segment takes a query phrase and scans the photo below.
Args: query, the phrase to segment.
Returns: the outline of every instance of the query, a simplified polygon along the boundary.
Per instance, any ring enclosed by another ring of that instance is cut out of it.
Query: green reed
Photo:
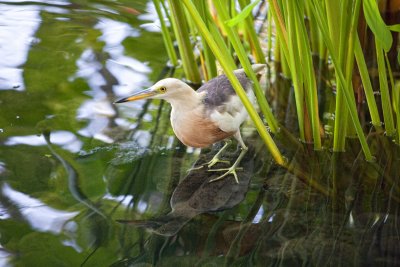
[[[201,36],[202,49],[201,52],[203,54],[204,62],[201,66],[205,66],[204,76],[206,81],[207,81],[216,76],[217,76],[217,70],[216,61],[215,57],[205,39]],[[205,1],[196,1],[194,2],[196,6],[198,11],[202,18],[207,18],[203,20],[209,29],[213,23],[211,16],[209,12],[207,2]]]
[[[273,133],[278,132],[279,126],[251,68],[251,63],[265,63],[267,56],[273,51],[275,61],[279,61],[282,72],[292,80],[297,113],[298,135],[302,141],[314,143],[314,149],[321,149],[325,134],[319,114],[334,111],[333,142],[327,144],[335,151],[344,151],[347,137],[357,135],[366,160],[372,160],[372,154],[368,145],[364,126],[357,110],[359,103],[355,98],[354,75],[359,75],[361,79],[362,91],[373,126],[379,131],[382,127],[380,111],[382,111],[385,131],[389,135],[395,135],[398,143],[400,138],[399,121],[400,115],[398,85],[393,76],[387,53],[392,46],[391,31],[400,31],[400,25],[386,25],[381,17],[375,0],[342,0],[334,1],[304,0],[296,1],[268,0],[268,21],[265,25],[269,40],[260,40],[255,30],[251,11],[261,1],[239,0],[185,1],[168,0],[170,7],[170,19],[180,50],[181,61],[188,58],[187,53],[192,52],[195,45],[199,48],[201,66],[206,80],[216,76],[216,65],[219,63],[237,91],[257,129],[278,162],[284,163],[282,158],[259,116],[251,105],[232,71],[238,67],[235,63],[237,59],[255,85],[255,92],[262,115]],[[380,96],[382,105],[378,107],[359,36],[358,27],[360,19],[365,19],[373,34],[375,41]],[[321,79],[321,75],[317,76],[315,69],[322,69],[323,64],[332,66],[334,74],[333,80],[336,87],[336,95],[333,104],[333,110],[319,110],[323,104],[319,98]],[[191,64],[183,62],[183,68],[199,69],[194,55]],[[313,60],[313,55],[319,55],[318,67]],[[269,51],[262,51],[262,42],[266,43]],[[168,28],[162,27],[163,32],[169,34]],[[190,32],[182,25],[190,25]],[[184,34],[186,42],[179,41]],[[272,35],[275,35],[275,42],[272,42]],[[186,45],[186,50],[180,47]],[[185,8],[185,12],[178,10]]]
[[[318,107],[317,90],[315,74],[311,54],[311,46],[308,38],[304,18],[303,20],[305,7],[303,2],[292,1],[288,1],[282,4],[287,14],[285,17],[288,25],[289,55],[289,67],[291,71],[293,80],[295,80],[295,76],[297,76],[297,85],[299,93],[301,93],[301,98],[296,97],[296,106],[302,106],[303,110],[298,110],[298,117],[301,112],[307,116],[302,119],[310,122],[303,125],[310,125],[311,130],[302,127],[305,132],[303,135],[307,141],[313,141],[315,149],[321,149],[320,123],[319,122]],[[312,136],[307,136],[307,132],[312,132]]]
[[[192,45],[190,39],[188,26],[183,7],[180,1],[168,0],[169,6],[171,10],[171,15],[170,17],[173,27],[176,39],[178,43],[178,47],[180,52],[183,69],[188,80],[194,83],[200,83],[201,80],[194,54]]]
[[[189,0],[183,0],[183,2],[193,19],[198,28],[199,31],[207,42],[214,54],[224,70],[224,71],[249,114],[250,117],[254,123],[260,135],[264,140],[266,145],[270,151],[277,163],[282,165],[286,164],[276,145],[253,106],[247,97],[245,92],[237,78],[233,72],[232,64],[233,60],[228,53],[228,49],[221,43],[217,44],[219,37],[214,40],[213,36],[206,26],[204,22],[201,18],[194,4]]]
[[[323,38],[325,44],[329,52],[339,81],[342,85],[346,87],[349,83],[346,83],[345,77],[342,69],[337,58],[337,55],[334,48],[333,41],[329,36],[328,29],[329,29],[327,20],[324,12],[320,2],[316,0],[312,0],[314,5],[311,5],[311,11],[315,17],[321,31]],[[350,116],[354,125],[356,131],[365,156],[367,160],[372,160],[372,155],[368,146],[357,112],[356,104],[354,100],[354,95],[345,87],[342,91],[344,94],[344,99],[349,110]],[[341,101],[338,98],[336,102]],[[335,134],[341,134],[340,132]]]
[[[397,82],[394,87],[393,94],[393,105],[394,111],[396,114],[396,122],[398,127],[397,128],[396,138],[395,140],[397,144],[400,144],[400,126],[399,128],[400,122],[400,82]]]
[[[367,67],[363,54],[359,38],[356,36],[355,44],[355,48],[354,52],[359,72],[361,77],[365,95],[366,97],[367,103],[371,117],[372,123],[375,127],[380,127],[382,123],[380,117],[372,86]]]
[[[176,53],[173,44],[171,35],[166,25],[165,20],[165,19],[161,10],[161,7],[160,0],[153,0],[154,5],[158,16],[159,18],[162,31],[163,40],[169,57],[170,58],[170,62],[173,66],[177,66],[178,65],[178,61]]]
[[[277,132],[278,128],[278,124],[273,115],[270,107],[257,80],[256,74],[253,71],[245,49],[244,48],[241,41],[236,29],[234,27],[236,26],[228,27],[227,23],[223,23],[222,26],[226,33],[246,73],[253,82],[254,84],[254,92],[258,101],[260,108],[264,115],[270,127],[272,132]],[[224,7],[224,1],[220,0],[214,0],[215,7],[219,15],[223,21],[229,21],[229,16]]]

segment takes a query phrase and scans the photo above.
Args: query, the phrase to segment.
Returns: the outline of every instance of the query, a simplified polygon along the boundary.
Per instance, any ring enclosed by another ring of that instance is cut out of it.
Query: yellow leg
[[[240,145],[242,150],[235,162],[230,168],[214,169],[208,171],[226,171],[225,173],[218,177],[210,180],[209,182],[212,182],[217,181],[222,179],[230,174],[232,174],[234,176],[236,183],[240,183],[239,182],[236,171],[237,170],[242,169],[237,166],[240,164],[240,163],[245,154],[247,153],[248,149],[246,145],[244,143],[241,137],[240,132],[241,131],[236,132],[234,136],[238,141]]]
[[[237,170],[241,169],[241,168],[237,166],[239,165],[242,159],[246,153],[247,153],[248,149],[247,147],[242,147],[242,150],[239,156],[233,165],[229,168],[213,169],[208,171],[226,171],[225,173],[218,177],[210,180],[209,182],[212,182],[220,180],[227,176],[231,174],[234,176],[236,183],[240,183],[239,182],[236,171]]]
[[[232,142],[232,141],[228,139],[225,143],[224,145],[216,154],[210,161],[205,164],[206,165],[208,165],[208,169],[217,163],[223,163],[230,164],[230,161],[225,160],[221,160],[220,157],[220,156]]]
[[[224,145],[214,156],[211,160],[197,167],[194,167],[189,170],[189,171],[193,170],[197,170],[202,168],[207,165],[208,167],[209,168],[218,163],[221,163],[230,164],[230,161],[225,160],[221,160],[220,157],[222,154],[226,149],[232,142],[231,140],[226,140]]]

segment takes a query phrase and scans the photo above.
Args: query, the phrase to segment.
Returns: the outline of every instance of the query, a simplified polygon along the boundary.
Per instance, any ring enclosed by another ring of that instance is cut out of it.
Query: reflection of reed
[[[381,238],[381,228],[395,227],[392,220],[385,221],[385,218],[391,218],[398,213],[399,204],[397,200],[398,194],[394,193],[398,181],[394,182],[385,181],[385,176],[398,177],[398,164],[394,167],[392,155],[398,160],[398,148],[390,149],[391,152],[386,155],[379,153],[381,157],[375,162],[366,162],[359,157],[361,152],[358,144],[351,144],[347,153],[335,154],[337,161],[331,161],[327,153],[319,152],[308,154],[301,153],[295,156],[298,162],[316,162],[313,166],[302,168],[305,173],[321,183],[328,184],[332,189],[330,198],[322,198],[308,191],[312,187],[305,187],[300,183],[295,183],[294,177],[287,176],[288,180],[284,179],[274,186],[285,190],[281,192],[286,196],[284,202],[270,211],[274,216],[273,222],[269,223],[271,217],[267,217],[264,222],[266,231],[261,234],[259,240],[265,243],[262,248],[269,252],[263,254],[260,249],[260,257],[268,257],[272,260],[284,261],[293,260],[301,262],[300,258],[312,260],[313,264],[318,266],[327,262],[345,263],[355,255],[343,253],[344,248],[365,255],[368,250],[377,253],[382,247],[378,249],[369,243],[372,242],[378,247],[380,241],[370,241],[376,238]],[[309,231],[300,231],[293,236],[290,229],[295,229],[296,225],[303,227]],[[400,246],[393,244],[385,243],[387,251],[395,251]],[[278,250],[271,248],[271,241],[279,240],[280,246]],[[322,253],[321,258],[313,258],[312,253]],[[362,267],[363,258],[356,258]],[[389,256],[386,260],[396,260],[396,257]],[[379,256],[371,256],[371,260],[378,260]],[[293,218],[301,216],[299,221],[295,222]],[[273,189],[272,184],[270,180],[268,188]],[[319,242],[321,246],[310,248]],[[356,239],[349,241],[349,235]],[[357,235],[359,231],[363,233],[361,236]],[[344,256],[338,259],[339,254]]]
[[[113,90],[113,86],[118,85],[118,81],[116,77],[110,72],[108,68],[106,68],[105,64],[101,64],[101,69],[99,70],[99,74],[104,78],[105,84],[100,86],[100,87],[107,96],[107,99],[111,100],[115,98]],[[117,118],[118,113],[117,109],[114,105],[110,105],[114,111],[114,116],[110,117],[108,121],[108,127],[110,128],[118,126],[115,123],[115,118]],[[108,55],[103,52],[102,51],[101,56],[99,53],[95,53],[96,57],[96,59],[99,59],[99,57],[104,57],[107,55],[108,58]]]
[[[225,258],[224,266],[232,266],[235,260],[239,257],[241,248],[242,241],[248,230],[252,227],[252,223],[255,217],[263,204],[265,196],[265,192],[264,188],[261,188],[254,203],[248,213],[246,217],[240,224],[239,228],[231,245],[230,246]]]
[[[106,220],[108,220],[107,216],[98,208],[91,201],[81,189],[79,185],[79,174],[71,164],[54,150],[50,141],[50,132],[43,132],[43,135],[46,141],[48,147],[50,151],[57,160],[61,163],[65,170],[67,174],[69,191],[74,198],[79,202],[88,208],[88,209],[104,218]]]

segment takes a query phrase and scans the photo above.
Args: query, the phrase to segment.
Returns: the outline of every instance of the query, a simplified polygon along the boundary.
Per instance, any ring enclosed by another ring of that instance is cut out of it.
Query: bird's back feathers
[[[196,91],[199,93],[206,92],[203,102],[208,110],[213,110],[223,105],[230,100],[231,97],[237,95],[226,75],[221,75],[209,81],[202,86]],[[248,78],[245,73],[239,73],[235,75],[244,89],[248,90],[251,84],[251,82]]]

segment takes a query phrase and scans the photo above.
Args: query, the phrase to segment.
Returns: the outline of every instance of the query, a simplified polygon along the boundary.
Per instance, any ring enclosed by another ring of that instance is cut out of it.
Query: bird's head
[[[163,99],[168,101],[171,100],[182,97],[186,94],[191,91],[193,92],[193,89],[185,83],[178,79],[172,78],[167,78],[159,81],[149,88],[138,92],[128,97],[119,100],[114,103],[120,103],[138,100],[143,99]]]

